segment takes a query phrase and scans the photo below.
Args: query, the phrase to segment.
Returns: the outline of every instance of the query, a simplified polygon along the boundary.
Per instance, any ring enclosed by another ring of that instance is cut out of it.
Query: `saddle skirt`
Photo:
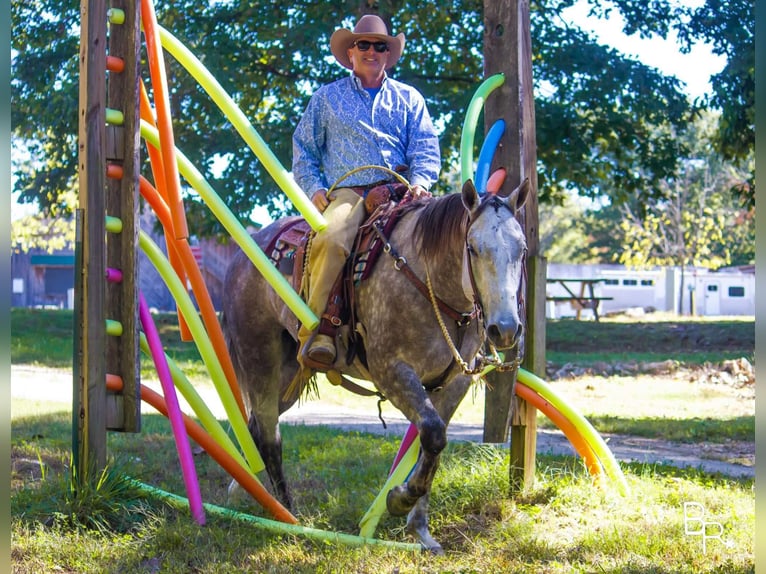
[[[328,303],[333,303],[328,307],[338,307],[331,312],[334,326],[346,323],[351,311],[349,307],[353,298],[352,289],[370,275],[383,250],[383,242],[372,226],[376,226],[388,237],[399,219],[400,210],[392,203],[375,210],[358,230],[353,249],[345,264],[342,278],[332,290]],[[306,295],[303,291],[303,278],[306,266],[306,254],[310,249],[310,241],[313,236],[313,231],[305,219],[295,216],[282,219],[279,228],[264,251],[277,268],[290,282],[292,287],[306,300]]]

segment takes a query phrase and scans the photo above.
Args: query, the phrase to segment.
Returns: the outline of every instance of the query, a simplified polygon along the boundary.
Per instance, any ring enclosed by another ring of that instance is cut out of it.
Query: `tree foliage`
[[[734,182],[732,188],[747,207],[753,208],[755,201],[755,189],[754,166],[749,162],[754,152],[755,138],[755,4],[753,0],[708,0],[703,6],[689,12],[689,24],[679,29],[679,36],[689,45],[698,40],[709,42],[713,47],[714,54],[726,56],[727,62],[723,70],[711,77],[712,92],[707,99],[707,104],[721,111],[719,123],[712,140],[716,150],[726,160],[733,161],[747,168],[747,179]]]
[[[33,250],[39,250],[51,253],[61,250],[73,250],[75,246],[75,219],[70,210],[63,209],[58,206],[76,203],[76,191],[70,190],[62,194],[62,204],[54,204],[49,211],[42,211],[32,215],[28,215],[11,222],[11,248],[16,252],[24,253]]]
[[[394,32],[407,34],[406,52],[391,75],[416,86],[425,96],[439,128],[443,159],[441,190],[447,189],[457,156],[464,112],[483,75],[482,40],[482,1],[456,0],[440,3],[438,11],[428,3],[403,0],[313,2],[232,0],[203,3],[186,0],[156,1],[157,20],[196,55],[240,106],[280,161],[290,169],[292,132],[314,88],[347,74],[329,54],[329,36],[339,26],[351,26],[363,12],[379,12]],[[539,0],[531,5],[540,200],[558,202],[569,189],[593,198],[608,192],[618,204],[636,193],[661,195],[660,182],[672,178],[687,151],[676,137],[690,121],[693,110],[678,81],[602,45],[560,16],[575,0]],[[14,146],[27,145],[31,155],[14,163],[15,188],[22,202],[35,202],[45,209],[59,201],[59,193],[73,186],[77,175],[79,3],[73,0],[12,0],[12,135]],[[281,192],[217,107],[169,55],[166,60],[176,144],[210,181],[232,211],[246,223],[255,204],[266,205],[275,214],[285,210]],[[689,17],[667,0],[620,0],[612,3],[625,15],[629,31],[663,35]],[[190,227],[200,236],[221,230],[192,194],[186,203]],[[689,41],[707,36],[718,22],[707,25],[701,20],[698,28],[686,35]],[[590,0],[596,13],[609,9],[599,0]],[[151,82],[146,71],[144,79],[151,94]],[[728,40],[735,47],[738,36]]]
[[[662,182],[663,199],[644,198],[631,201],[590,214],[610,223],[601,228],[601,237],[615,261],[633,267],[660,265],[684,267],[705,267],[715,269],[723,266],[754,263],[755,230],[751,211],[738,206],[736,200],[729,192],[733,182],[741,180],[744,176],[744,171],[721,159],[711,147],[706,133],[715,131],[714,116],[706,115],[697,121],[687,137],[687,144],[694,155],[685,161],[677,176]]]

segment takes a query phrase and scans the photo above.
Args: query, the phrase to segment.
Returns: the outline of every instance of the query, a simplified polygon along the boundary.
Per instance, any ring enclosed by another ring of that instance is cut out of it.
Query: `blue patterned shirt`
[[[386,77],[374,100],[362,86],[359,77],[352,75],[321,87],[314,93],[293,135],[293,175],[299,186],[310,197],[320,188],[328,189],[340,178],[352,169],[366,165],[379,165],[393,169],[404,164],[409,170],[402,175],[413,185],[421,185],[427,190],[437,180],[440,168],[440,154],[438,138],[423,97],[415,88]],[[381,170],[368,169],[360,171],[342,180],[341,187],[364,185],[392,177]]]

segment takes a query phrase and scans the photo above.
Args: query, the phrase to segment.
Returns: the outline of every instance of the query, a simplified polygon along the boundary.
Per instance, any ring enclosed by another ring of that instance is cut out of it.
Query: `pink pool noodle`
[[[109,282],[116,283],[121,283],[123,276],[121,271],[117,269],[111,268],[107,268],[106,273],[106,277]]]
[[[403,437],[402,442],[391,467],[389,475],[393,472],[401,459],[409,448],[412,443],[418,435],[417,427],[411,423],[408,428]]]
[[[192,516],[199,525],[205,525],[205,516],[195,467],[183,419],[171,374],[157,330],[150,313],[143,294],[139,294],[139,315],[163,390],[169,418],[174,436],[179,457]]]

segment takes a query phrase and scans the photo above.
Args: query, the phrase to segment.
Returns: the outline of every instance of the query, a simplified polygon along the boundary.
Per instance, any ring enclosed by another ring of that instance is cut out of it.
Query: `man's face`
[[[389,54],[390,54],[386,45],[385,51],[379,52],[386,43],[375,37],[362,37],[354,43],[348,51],[349,58],[352,64],[354,72],[363,76],[382,76],[386,68]]]

